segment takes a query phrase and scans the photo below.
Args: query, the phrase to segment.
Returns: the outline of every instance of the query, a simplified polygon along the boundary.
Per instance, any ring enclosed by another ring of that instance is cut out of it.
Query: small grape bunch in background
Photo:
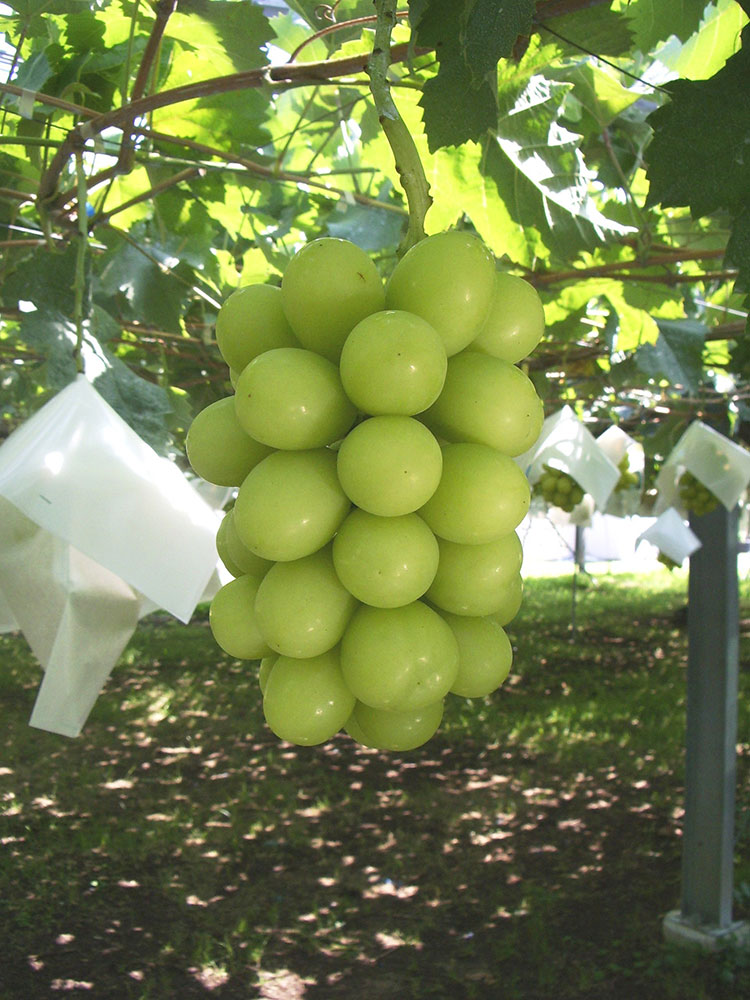
[[[678,480],[679,497],[685,510],[698,516],[702,516],[711,512],[718,506],[719,501],[715,494],[691,473],[687,469]]]
[[[680,568],[680,564],[674,560],[663,551],[659,551],[657,557],[657,561],[663,565],[671,572]]]
[[[534,494],[542,497],[548,505],[558,507],[569,513],[583,500],[584,491],[574,478],[562,470],[543,464],[544,472],[534,487]]]
[[[625,453],[617,464],[617,466],[620,471],[620,477],[614,488],[614,492],[621,492],[639,486],[639,479],[638,475],[630,470],[628,455]]]

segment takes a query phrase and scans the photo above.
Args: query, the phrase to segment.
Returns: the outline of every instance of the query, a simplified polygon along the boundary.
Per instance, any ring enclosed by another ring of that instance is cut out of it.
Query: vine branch
[[[414,140],[400,115],[392,98],[388,81],[388,71],[391,60],[391,34],[396,21],[396,0],[374,0],[377,16],[373,49],[367,65],[371,91],[381,126],[393,153],[396,168],[406,195],[409,209],[409,220],[406,234],[398,250],[400,257],[412,246],[425,237],[424,222],[426,214],[432,202],[426,177]]]

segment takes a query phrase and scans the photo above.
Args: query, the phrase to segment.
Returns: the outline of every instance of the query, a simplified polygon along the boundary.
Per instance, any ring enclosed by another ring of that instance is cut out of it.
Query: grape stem
[[[398,257],[403,256],[409,248],[425,237],[424,220],[432,201],[424,169],[415,143],[392,98],[388,78],[392,30],[396,22],[396,0],[374,0],[376,19],[374,43],[367,67],[371,91],[381,126],[393,153],[396,169],[406,196],[409,210],[409,219],[406,233],[398,249]]]

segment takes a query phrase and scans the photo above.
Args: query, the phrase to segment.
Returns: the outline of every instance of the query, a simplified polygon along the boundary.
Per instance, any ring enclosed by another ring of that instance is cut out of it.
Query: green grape
[[[265,352],[249,363],[239,376],[234,397],[237,420],[247,434],[273,448],[291,450],[318,448],[330,444],[344,436],[354,422],[357,411],[344,392],[336,365],[312,351],[296,348],[280,348]]]
[[[265,692],[268,678],[272,669],[279,657],[276,653],[263,657],[260,662],[258,676],[258,683],[262,696]]]
[[[309,746],[326,742],[340,730],[350,716],[356,701],[343,680],[338,652],[335,648],[315,657],[300,659],[284,656],[278,658],[268,676],[263,701],[263,709],[266,722],[277,737],[298,745]]]
[[[433,736],[439,727],[444,712],[444,703],[442,700],[419,709],[410,711],[392,711],[379,709],[357,702],[352,715],[346,723],[348,732],[363,745],[377,749],[401,752],[411,750],[423,745]]]
[[[337,363],[344,343],[351,330],[367,316],[385,308],[385,294],[382,282],[374,263],[362,249],[347,240],[325,237],[308,243],[290,261],[283,276],[281,287],[283,309],[293,331],[303,346]]]
[[[485,617],[471,617],[441,612],[442,616],[452,629],[459,645],[459,669],[450,693],[469,698],[482,697],[492,693],[503,683],[509,674],[513,658],[512,646],[503,628],[494,621]]]
[[[440,480],[442,464],[441,449],[436,439],[426,427],[412,417],[397,415],[371,417],[359,424],[345,437],[338,451],[337,468],[339,480],[345,493],[355,505],[372,514],[389,517],[411,513],[423,505],[434,493]]]
[[[468,616],[485,616],[496,612],[506,605],[505,591],[513,582],[521,567],[522,559],[522,548],[520,540],[514,531],[494,541],[482,544],[460,544],[442,539],[438,540],[440,555],[436,577],[426,593],[426,599],[440,610]]]
[[[357,699],[372,707],[397,711],[410,711],[422,708],[443,698],[453,684],[458,668],[458,644],[450,628],[436,612],[419,600],[396,608],[376,608],[361,604],[346,629],[341,644],[341,664],[345,682]]]
[[[523,581],[520,571],[509,578],[506,582],[503,589],[503,602],[489,617],[497,624],[504,627],[514,619],[521,607],[523,594]]]
[[[245,575],[232,580],[217,591],[210,605],[209,614],[209,623],[215,640],[220,647],[231,656],[241,659],[258,659],[273,652],[258,629],[254,609],[255,599],[260,582],[256,577]]]
[[[629,459],[626,452],[622,457],[617,466],[620,472],[620,476],[614,488],[614,492],[622,492],[637,486],[639,481],[638,476],[631,472],[629,466]]]
[[[228,367],[237,374],[256,356],[268,350],[281,347],[298,347],[299,343],[295,337],[283,312],[280,288],[266,284],[253,284],[239,288],[228,297],[219,310],[216,322],[216,339],[219,350]]]
[[[527,479],[513,459],[483,444],[467,443],[447,444],[443,449],[443,472],[437,489],[419,513],[437,536],[451,541],[468,544],[476,544],[493,541],[513,531],[523,519],[529,509],[530,491]]]
[[[529,356],[543,336],[545,324],[544,311],[540,297],[534,287],[522,278],[503,272],[497,272],[489,312],[475,339],[470,344],[471,349],[491,355],[514,364]]]
[[[327,651],[339,642],[358,603],[336,576],[330,546],[297,560],[276,563],[268,572],[259,586],[254,608],[258,628],[271,648],[285,656],[304,658],[316,656]]]
[[[234,507],[234,522],[239,538],[246,547],[263,558],[275,561],[290,561],[313,553],[329,542],[350,509],[350,502],[340,486],[336,473],[336,453],[325,448],[305,451],[275,451],[252,470],[240,487]]]
[[[676,569],[680,568],[680,563],[677,562],[660,550],[657,556],[657,560],[665,566],[670,572]]]
[[[241,542],[234,525],[233,509],[229,509],[224,516],[217,531],[216,546],[219,556],[225,566],[234,577],[247,574],[262,578],[272,565],[271,561],[263,559],[252,552]]]
[[[709,489],[689,471],[685,469],[678,482],[678,490],[681,501],[686,510],[698,516],[702,516],[715,510],[720,502],[713,492]]]
[[[494,290],[495,269],[493,256],[479,238],[465,232],[449,231],[430,236],[411,247],[396,265],[386,287],[386,304],[388,309],[404,310],[420,316],[433,326],[442,339],[448,357],[464,349],[476,336],[487,315]]]
[[[450,441],[462,441],[486,444],[509,456],[517,456],[528,450],[537,439],[544,419],[543,405],[528,377],[512,364],[493,356],[466,350],[449,358],[444,387],[437,400],[423,415],[424,422],[438,435]]]
[[[378,607],[396,607],[411,603],[421,597],[433,581],[438,565],[438,543],[433,533],[416,513],[411,513],[395,517],[379,517],[356,508],[347,516],[333,540],[333,561],[338,577],[353,596],[366,604]]]
[[[210,404],[198,413],[192,421],[186,437],[186,451],[189,462],[197,475],[211,483],[222,486],[239,486],[247,475],[272,449],[250,437],[239,424],[235,412],[234,397],[228,396]]]
[[[388,310],[375,313],[364,319],[354,328],[345,341],[340,360],[341,380],[348,396],[362,412],[372,415],[398,414],[410,416],[423,411],[434,402],[443,387],[447,366],[447,356],[441,339],[432,326],[419,316],[400,310]]]

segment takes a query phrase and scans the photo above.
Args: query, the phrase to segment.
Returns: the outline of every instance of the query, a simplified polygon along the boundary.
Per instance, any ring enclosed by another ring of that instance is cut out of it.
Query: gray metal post
[[[739,611],[737,565],[738,539],[738,511],[727,512],[721,505],[711,514],[691,519],[691,528],[703,544],[690,559],[689,589],[685,809],[683,845],[681,910],[668,914],[664,922],[664,933],[669,940],[696,943],[712,949],[729,936],[746,936],[748,927],[732,920],[739,630]]]

